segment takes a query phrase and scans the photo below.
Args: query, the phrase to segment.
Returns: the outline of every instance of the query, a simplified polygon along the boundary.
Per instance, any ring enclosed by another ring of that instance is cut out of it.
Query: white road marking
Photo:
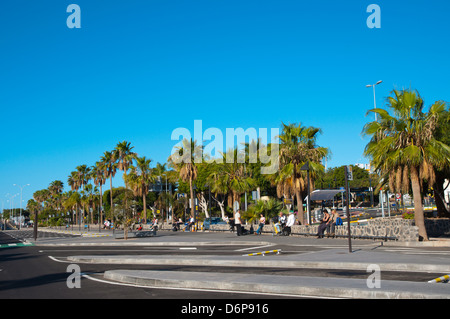
[[[275,244],[268,244],[270,245],[261,246],[257,246],[246,248],[234,250],[237,251],[243,251],[256,249],[260,249],[262,248],[275,246]]]

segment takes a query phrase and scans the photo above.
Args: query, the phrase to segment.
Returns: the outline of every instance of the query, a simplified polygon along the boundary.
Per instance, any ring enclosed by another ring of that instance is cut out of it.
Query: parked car
[[[210,225],[227,225],[227,222],[223,221],[222,218],[218,217],[209,217],[211,218],[206,218],[203,223],[203,230],[209,230]]]

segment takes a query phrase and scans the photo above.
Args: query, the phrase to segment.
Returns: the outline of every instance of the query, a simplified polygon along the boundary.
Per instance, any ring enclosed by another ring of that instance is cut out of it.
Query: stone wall
[[[378,218],[369,220],[365,225],[351,225],[351,234],[353,238],[381,239],[405,241],[418,241],[418,227],[413,225],[414,220],[406,220],[399,218]],[[313,236],[317,234],[318,230],[318,225],[294,225],[291,229],[293,236]],[[348,236],[348,230],[346,225],[341,226],[336,226],[335,235],[338,237],[344,237]],[[210,231],[229,231],[229,226],[227,225],[212,225]],[[263,226],[263,233],[269,234],[273,234],[273,224]],[[246,224],[243,228],[249,230],[251,226]],[[253,226],[255,232],[258,226]]]
[[[381,239],[403,241],[419,241],[418,228],[414,223],[414,220],[398,218],[399,217],[388,217],[384,218],[369,219],[366,223],[359,225],[351,224],[351,234],[353,238],[372,239]],[[425,223],[429,237],[450,236],[450,219],[442,219],[432,218],[430,219],[425,219]],[[292,236],[315,236],[318,231],[318,225],[294,225],[292,228]],[[337,237],[344,237],[348,236],[348,230],[346,225],[336,227],[335,233]],[[210,225],[210,231],[225,231],[229,232],[229,225]],[[272,224],[266,224],[263,229],[263,234],[272,234],[274,229]],[[244,225],[245,229],[250,230],[251,225]],[[253,224],[253,230],[256,231],[258,226]],[[160,229],[171,229],[169,225]]]

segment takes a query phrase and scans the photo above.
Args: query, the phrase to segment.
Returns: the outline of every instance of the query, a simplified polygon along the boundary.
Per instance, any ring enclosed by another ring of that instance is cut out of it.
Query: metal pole
[[[27,184],[23,186],[22,186],[15,184],[13,185],[19,187],[21,191],[20,204],[20,208],[19,225],[19,231],[21,228],[22,212],[22,200],[23,188],[30,185],[31,184]]]
[[[211,189],[210,185],[208,185],[209,191],[209,206],[208,204],[209,210],[209,216],[212,217],[211,214],[211,205],[212,207],[211,198]]]
[[[349,205],[349,196],[348,177],[348,169],[346,165],[345,168],[345,181],[346,187],[346,206],[348,233],[348,238],[349,252],[352,253],[351,234],[350,218]]]
[[[388,190],[387,192],[387,205],[388,215],[390,218],[390,201],[389,196],[390,194]]]
[[[376,84],[374,84],[373,87],[374,101],[374,107],[376,110],[376,103],[375,92],[375,88]],[[375,120],[377,123],[377,113],[375,113]]]
[[[311,219],[310,202],[310,176],[309,167],[309,163],[308,161],[307,176],[307,189],[308,195],[307,206],[307,210],[309,221],[309,225],[311,225]]]

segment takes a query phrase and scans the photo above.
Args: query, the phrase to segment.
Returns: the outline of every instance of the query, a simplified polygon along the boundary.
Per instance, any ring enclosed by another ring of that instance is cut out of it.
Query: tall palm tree
[[[86,184],[84,191],[82,191],[83,197],[83,201],[85,205],[88,209],[87,208],[88,214],[90,211],[90,223],[92,223],[94,219],[93,218],[93,214],[95,210],[98,197],[98,188],[92,185],[93,184],[88,184],[87,186]]]
[[[410,89],[400,91],[394,90],[387,100],[387,105],[393,114],[383,109],[374,109],[367,111],[379,114],[380,120],[368,123],[364,126],[363,134],[371,136],[371,141],[366,145],[365,155],[371,158],[371,163],[373,167],[383,173],[402,167],[408,169],[414,200],[415,223],[419,228],[419,236],[424,240],[428,240],[424,219],[421,191],[421,184],[423,179],[428,181],[431,186],[435,179],[434,170],[450,166],[450,147],[438,140],[434,136],[439,119],[445,110],[445,103],[440,101],[436,102],[430,107],[428,112],[424,112],[424,103],[418,92]]]
[[[147,208],[146,197],[149,191],[150,184],[154,183],[156,176],[152,173],[152,169],[150,167],[151,159],[147,159],[145,156],[136,158],[136,165],[130,167],[130,172],[127,177],[127,183],[134,192],[135,196],[142,196],[143,200],[143,218],[145,222],[147,219]]]
[[[166,167],[167,163],[162,164],[158,162],[153,170],[155,175],[157,176],[161,176],[168,171]]]
[[[113,224],[115,228],[114,220],[114,216],[113,195],[112,179],[115,175],[117,170],[117,159],[114,152],[105,151],[103,156],[101,158],[100,163],[100,167],[103,169],[105,177],[110,179],[110,202],[111,216],[113,223]]]
[[[178,172],[180,178],[185,182],[189,182],[191,203],[191,215],[195,217],[194,196],[194,192],[193,183],[197,178],[198,170],[195,161],[196,158],[201,154],[202,150],[201,146],[197,145],[195,141],[184,139],[182,142],[182,146],[177,149],[175,153],[170,156],[168,160],[169,164]]]
[[[51,196],[55,203],[55,209],[61,212],[62,208],[62,200],[61,196],[64,186],[63,182],[59,180],[54,180],[56,181],[51,182],[48,188],[50,192]]]
[[[84,164],[76,167],[76,171],[78,180],[78,187],[81,187],[83,193],[82,194],[84,195],[85,186],[87,185],[91,177],[90,174],[90,169],[91,168]],[[85,206],[86,202],[84,201],[83,200],[82,211],[82,221],[84,222],[86,211]]]
[[[35,200],[37,199],[29,199],[27,203],[27,210],[31,212],[34,212],[34,238],[36,241],[37,237],[37,233],[38,219],[38,215],[40,207],[39,203]],[[35,193],[34,192],[33,197],[37,198],[39,197],[37,193]]]
[[[305,181],[304,173],[301,169],[305,162],[309,164],[311,175],[311,189],[314,189],[314,179],[316,175],[324,170],[322,163],[322,159],[330,154],[328,148],[322,147],[316,145],[317,135],[322,132],[319,128],[302,126],[301,123],[297,124],[291,124],[287,125],[283,123],[282,132],[279,137],[280,141],[280,172],[271,177],[275,182],[277,186],[277,193],[279,197],[282,193],[287,195],[292,194],[296,196],[297,202],[298,216],[301,223],[304,224],[303,203],[302,192],[307,184]]]
[[[79,192],[77,191],[73,191],[73,190],[68,192],[66,199],[63,203],[63,207],[64,205],[65,209],[75,211],[75,218],[77,221],[78,215],[78,209],[80,205],[81,207],[81,196]]]
[[[123,171],[124,173],[124,177],[125,185],[127,188],[126,181],[126,177],[128,169],[132,164],[134,159],[137,157],[137,153],[133,152],[132,149],[134,148],[129,142],[123,141],[124,142],[119,142],[114,150],[115,156],[118,162],[117,168]]]
[[[103,208],[102,197],[103,199],[102,185],[104,185],[106,181],[105,171],[102,167],[102,163],[100,162],[96,162],[94,166],[91,167],[91,177],[94,183],[94,185],[98,186],[100,191],[100,204],[99,202],[100,207],[99,220],[99,225],[103,225]]]
[[[88,165],[83,164],[76,167],[76,172],[78,176],[78,180],[79,186],[80,184],[83,191],[85,186],[89,181],[90,179],[90,167],[86,166]]]
[[[126,190],[128,188],[127,181],[127,172],[134,159],[137,157],[137,153],[133,152],[132,150],[134,147],[128,142],[124,141],[118,143],[114,151],[116,153],[116,157],[118,161],[118,169],[124,171],[123,178]],[[128,227],[128,219],[127,215],[128,209],[128,200],[129,196],[124,196],[125,201],[125,205],[124,212],[125,212],[124,221],[125,239],[127,239]],[[127,194],[126,192],[123,194]]]

